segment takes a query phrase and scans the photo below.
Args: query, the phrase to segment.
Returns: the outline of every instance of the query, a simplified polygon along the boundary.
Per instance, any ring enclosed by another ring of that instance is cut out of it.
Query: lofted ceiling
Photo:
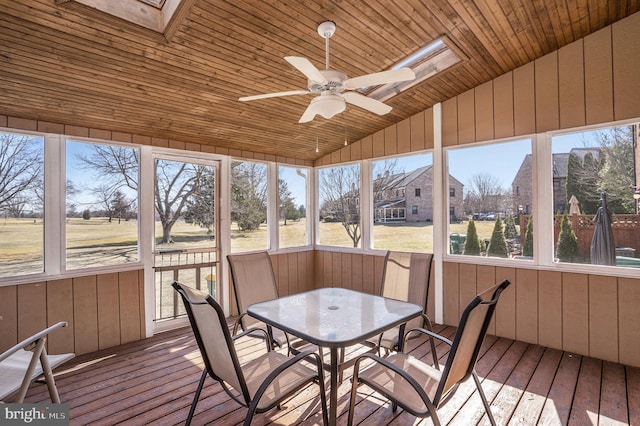
[[[60,123],[313,160],[339,148],[346,140],[358,140],[529,62],[640,10],[640,0],[378,0],[358,1],[335,0],[299,1],[265,0],[184,0],[163,35],[71,0],[0,0],[0,114]],[[318,23],[332,19],[338,28],[331,40],[331,68],[340,70],[352,77],[385,70],[435,39],[445,36],[466,60],[385,101],[394,110],[381,117],[349,104],[344,112],[328,120],[318,116],[310,123],[298,124],[298,120],[315,94],[239,102],[238,97],[273,92],[306,89],[307,78],[282,58],[289,55],[306,57],[321,70],[325,64],[325,43],[317,32]],[[109,0],[124,4],[134,0]],[[320,153],[314,152],[318,137]]]

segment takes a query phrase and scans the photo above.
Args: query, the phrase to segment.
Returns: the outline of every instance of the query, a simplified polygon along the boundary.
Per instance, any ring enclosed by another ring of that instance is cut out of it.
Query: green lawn
[[[72,268],[95,264],[119,264],[136,260],[137,220],[108,222],[106,218],[95,217],[88,220],[77,218],[68,219],[66,228],[68,255],[68,266]],[[0,221],[0,256],[3,260],[0,270],[0,276],[9,274],[38,272],[42,268],[43,256],[43,221],[39,219],[7,219]],[[378,224],[374,226],[373,239],[375,248],[408,251],[433,251],[433,226],[429,223],[407,223],[405,224]],[[175,243],[157,247],[161,249],[212,248],[216,246],[216,240],[203,228],[182,222],[177,222],[173,229],[172,235]],[[258,230],[247,232],[239,231],[234,223],[231,230],[231,246],[233,252],[267,249],[267,225],[263,223]],[[288,221],[287,225],[280,223],[281,247],[294,247],[306,245],[306,224],[304,219],[296,222]],[[328,223],[320,222],[320,244],[344,247],[354,247],[341,223]],[[478,221],[476,226],[480,238],[490,238],[494,223]],[[451,225],[451,232],[466,233],[467,223]],[[156,235],[161,235],[160,225],[156,222]]]

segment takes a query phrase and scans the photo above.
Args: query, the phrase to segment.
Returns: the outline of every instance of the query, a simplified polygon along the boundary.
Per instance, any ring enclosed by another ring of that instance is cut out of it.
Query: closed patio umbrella
[[[594,218],[595,228],[590,248],[591,263],[602,265],[616,265],[615,246],[611,224],[611,217],[607,205],[604,191],[601,195],[601,201],[602,205],[598,208],[597,212]]]

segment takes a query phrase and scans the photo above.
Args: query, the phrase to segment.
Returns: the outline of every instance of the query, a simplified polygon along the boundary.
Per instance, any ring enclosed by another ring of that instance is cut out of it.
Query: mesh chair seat
[[[272,406],[278,401],[311,380],[318,375],[317,371],[313,370],[302,364],[298,363],[293,365],[273,380],[262,395],[257,407],[258,410],[263,410],[268,407]],[[241,367],[245,376],[247,387],[252,398],[255,396],[259,388],[273,370],[282,364],[289,358],[279,352],[271,351],[263,355],[246,363]]]
[[[67,326],[67,322],[60,322],[22,341],[0,355],[0,401],[15,395],[13,402],[22,403],[30,384],[40,376],[44,376],[52,402],[60,404],[60,400],[53,375],[52,370],[67,361],[75,357],[74,353],[57,354],[53,355],[47,354],[45,346],[48,335],[56,329]]]
[[[428,410],[423,399],[407,381],[405,377],[386,367],[381,364],[377,363],[360,373],[361,380],[375,385],[375,388],[386,394],[390,394],[403,401],[404,404],[415,412],[424,412]],[[385,358],[387,362],[406,372],[409,376],[413,377],[431,400],[434,399],[441,377],[442,371],[421,361],[410,355],[403,353],[395,353]]]

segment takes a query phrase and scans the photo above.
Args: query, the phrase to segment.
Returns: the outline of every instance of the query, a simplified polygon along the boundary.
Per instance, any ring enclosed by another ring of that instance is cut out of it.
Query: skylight
[[[427,79],[449,68],[464,59],[463,55],[450,48],[451,43],[444,37],[431,42],[408,57],[392,66],[391,69],[396,69],[404,67],[410,67],[417,76],[414,80],[396,83],[391,83],[373,88],[364,89],[363,91],[367,96],[382,102]]]
[[[64,3],[68,1],[80,3],[146,28],[160,33],[164,33],[172,18],[183,0],[58,0],[58,3]]]

